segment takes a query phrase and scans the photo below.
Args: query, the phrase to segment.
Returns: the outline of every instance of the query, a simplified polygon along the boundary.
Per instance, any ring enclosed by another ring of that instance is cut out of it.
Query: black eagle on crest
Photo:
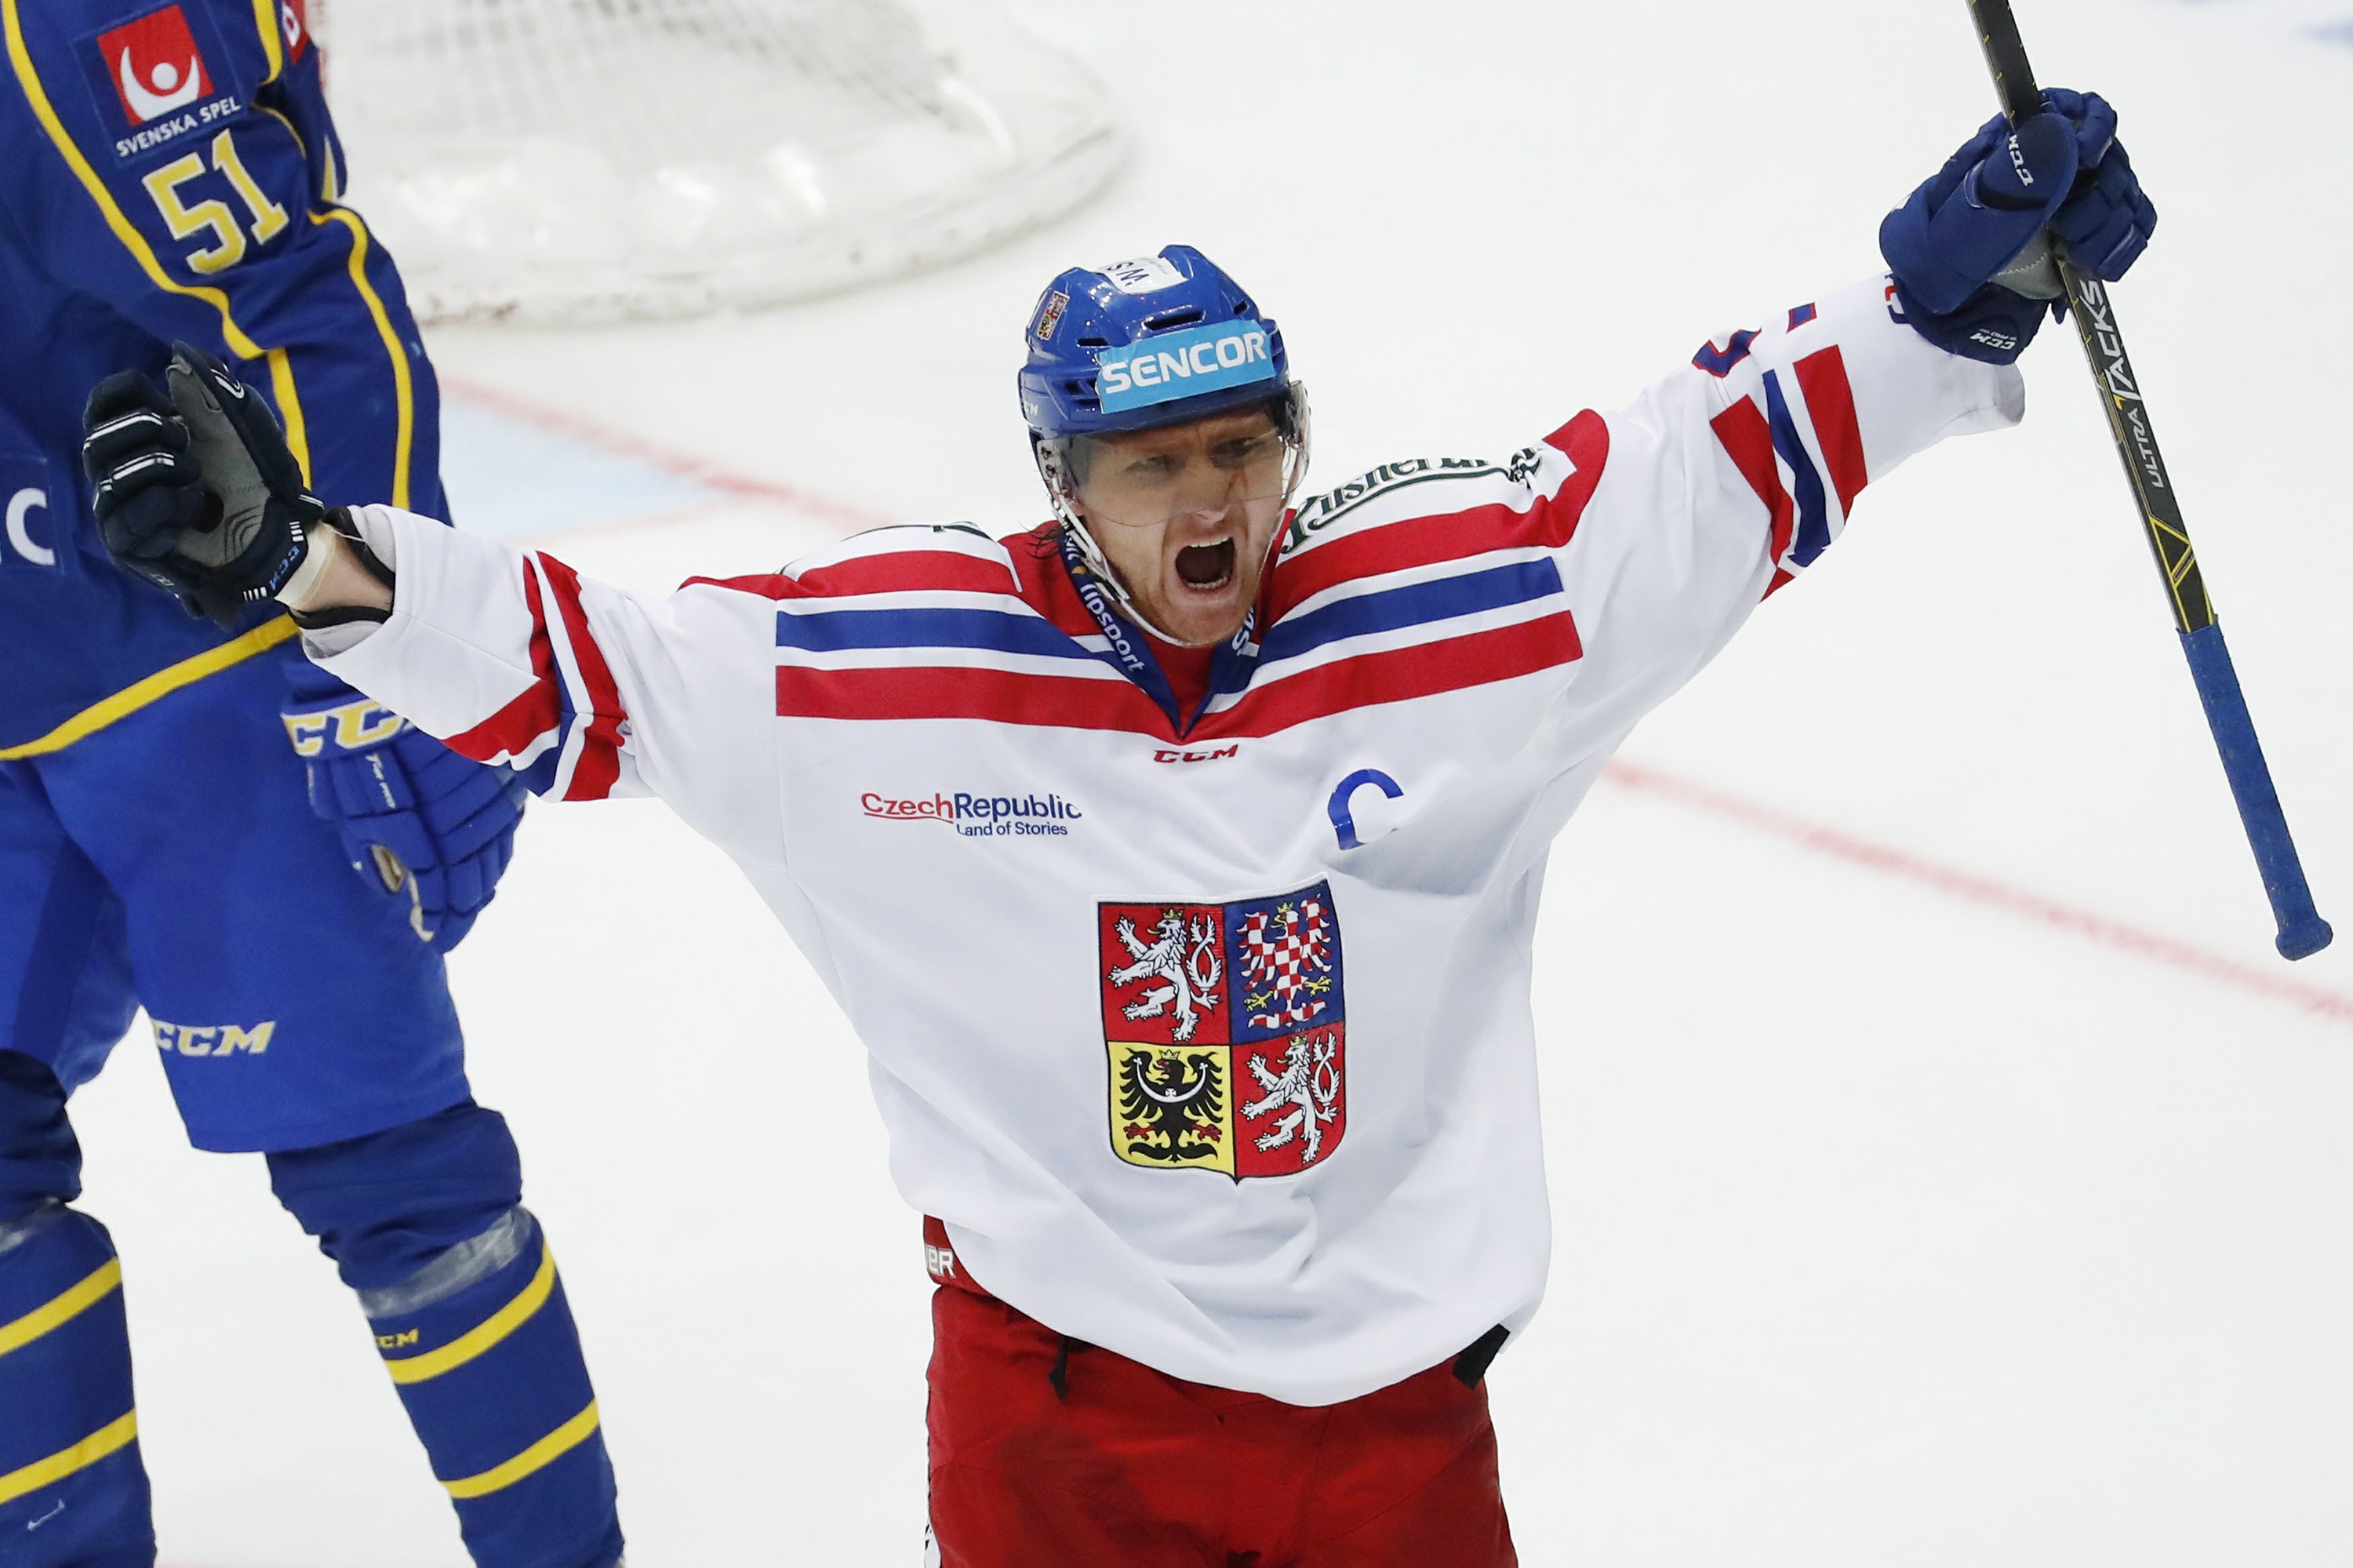
[[[1128,1124],[1122,1129],[1131,1156],[1172,1162],[1213,1157],[1219,1152],[1225,1091],[1224,1064],[1219,1052],[1198,1051],[1177,1055],[1139,1050],[1129,1056],[1121,1085],[1121,1110]]]

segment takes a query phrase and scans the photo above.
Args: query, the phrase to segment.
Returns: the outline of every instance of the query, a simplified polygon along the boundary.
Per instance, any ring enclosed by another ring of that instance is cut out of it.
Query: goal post
[[[791,300],[857,286],[951,260],[1051,219],[1093,195],[1115,171],[1123,148],[1103,86],[1082,63],[1023,28],[996,0],[311,0],[351,176],[349,196],[397,258],[420,319],[572,322],[669,315]]]

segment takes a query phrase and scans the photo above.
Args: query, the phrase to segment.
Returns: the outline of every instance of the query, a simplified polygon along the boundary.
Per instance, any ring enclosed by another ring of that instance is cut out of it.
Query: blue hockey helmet
[[[1058,276],[1040,297],[1028,332],[1028,360],[1018,376],[1024,418],[1040,440],[1142,429],[1178,423],[1283,397],[1289,390],[1288,365],[1281,333],[1234,280],[1193,247],[1172,244],[1155,255],[1096,269],[1072,269]]]
[[[1080,494],[1099,440],[1258,408],[1268,411],[1282,446],[1279,463],[1238,469],[1227,499],[1288,505],[1308,466],[1309,411],[1303,388],[1291,379],[1281,332],[1235,281],[1192,246],[1171,245],[1154,256],[1062,273],[1050,284],[1031,316],[1018,387],[1037,464],[1057,514],[1087,567],[1123,611],[1168,641],[1179,640],[1152,624],[1112,567],[1088,518],[1096,511]],[[1113,524],[1151,522],[1151,517],[1111,515],[1100,520]]]

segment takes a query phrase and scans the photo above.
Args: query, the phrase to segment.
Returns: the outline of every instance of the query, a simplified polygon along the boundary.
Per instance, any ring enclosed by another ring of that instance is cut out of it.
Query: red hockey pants
[[[977,1289],[958,1266],[938,1267],[928,1418],[931,1519],[942,1568],[1508,1568],[1516,1564],[1499,1489],[1496,1445],[1482,1386],[1466,1384],[1449,1362],[1340,1405],[1309,1408],[1187,1382],[1060,1335]],[[1483,1344],[1463,1358],[1472,1374],[1493,1348]]]

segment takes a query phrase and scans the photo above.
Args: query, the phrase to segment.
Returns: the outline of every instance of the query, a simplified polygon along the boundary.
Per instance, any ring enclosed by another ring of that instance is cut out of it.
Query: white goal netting
[[[351,199],[396,255],[419,318],[574,321],[675,314],[828,292],[943,261],[1047,220],[1090,196],[1114,171],[1122,149],[1103,85],[1081,64],[1023,29],[993,0],[311,0],[332,104],[352,171]]]

